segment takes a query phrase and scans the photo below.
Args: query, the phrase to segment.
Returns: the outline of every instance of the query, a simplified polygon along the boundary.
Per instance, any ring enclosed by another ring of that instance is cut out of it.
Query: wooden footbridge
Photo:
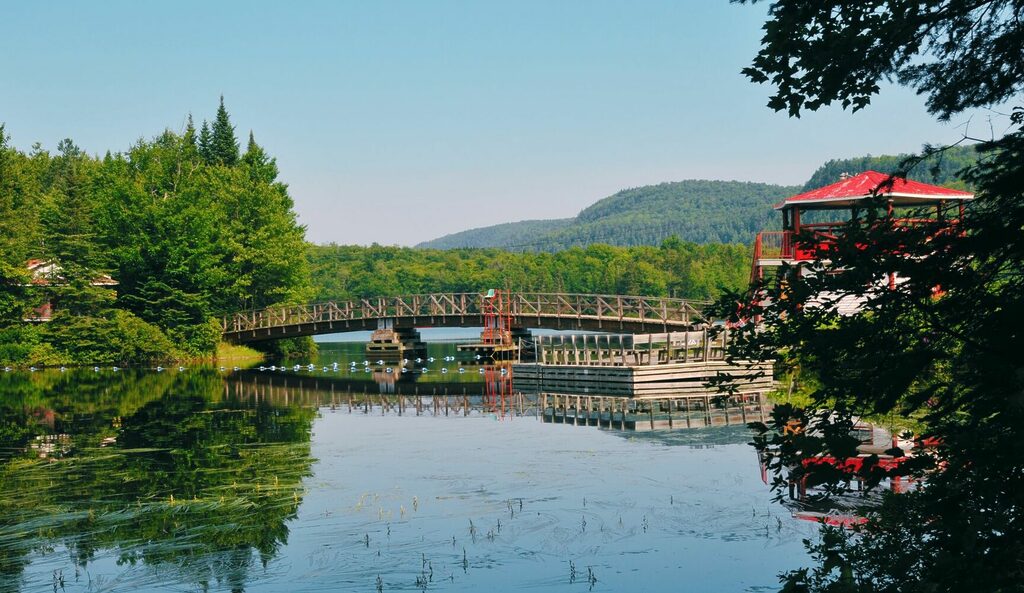
[[[442,293],[325,302],[305,305],[283,306],[241,312],[225,317],[222,322],[223,338],[236,344],[292,337],[375,329],[385,322],[395,328],[438,327],[480,327],[484,326],[485,294],[471,293]],[[700,310],[704,303],[673,298],[555,293],[509,293],[509,313],[513,327],[526,329],[537,328],[631,333],[665,332],[686,330],[707,323]]]

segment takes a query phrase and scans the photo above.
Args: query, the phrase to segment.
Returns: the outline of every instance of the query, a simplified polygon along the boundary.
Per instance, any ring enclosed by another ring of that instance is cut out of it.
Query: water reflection
[[[266,402],[243,402],[230,397],[221,378],[213,370],[171,375],[130,370],[112,379],[82,372],[5,375],[0,381],[2,428],[0,446],[4,456],[0,466],[0,591],[28,590],[50,582],[37,571],[24,576],[25,567],[32,560],[56,566],[51,575],[54,588],[91,582],[89,572],[94,559],[112,555],[115,563],[148,567],[147,583],[190,584],[204,588],[214,582],[232,590],[242,590],[251,567],[267,563],[288,540],[288,525],[302,500],[302,479],[310,474],[310,433],[315,410]]]
[[[242,591],[418,589],[513,591],[587,585],[588,569],[597,575],[594,590],[677,590],[682,578],[696,590],[745,590],[774,584],[774,574],[801,561],[800,537],[807,535],[762,486],[744,422],[764,413],[761,401],[641,401],[596,394],[528,392],[513,388],[511,374],[501,366],[415,376],[370,372],[333,372],[330,352],[313,370],[217,372],[214,368],[165,373],[128,369],[117,374],[82,371],[0,375],[0,590],[141,591],[170,589]],[[570,584],[570,561],[579,574]]]

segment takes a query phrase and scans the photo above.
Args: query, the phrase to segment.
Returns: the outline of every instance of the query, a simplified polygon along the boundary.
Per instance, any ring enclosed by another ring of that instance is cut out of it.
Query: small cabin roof
[[[61,275],[63,271],[62,267],[54,261],[46,259],[29,259],[26,263],[26,267],[32,276],[31,284],[36,285],[50,285],[52,281],[63,282]],[[115,286],[120,283],[107,274],[99,274],[89,283],[93,286]]]
[[[774,209],[779,210],[797,206],[817,206],[825,208],[850,207],[858,201],[877,196],[889,197],[895,206],[911,206],[950,200],[969,200],[975,197],[971,193],[920,182],[873,171],[866,172],[851,176],[830,185],[789,197],[776,205]]]

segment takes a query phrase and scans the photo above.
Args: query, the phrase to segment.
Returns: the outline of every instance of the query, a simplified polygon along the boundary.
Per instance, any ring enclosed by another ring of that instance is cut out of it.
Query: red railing
[[[755,242],[755,259],[794,259],[794,234],[790,231],[763,231],[757,234]]]
[[[809,261],[825,256],[842,232],[843,223],[828,223],[813,223],[802,225],[802,231],[799,240],[793,231],[762,231],[757,234],[754,247],[754,260],[786,259],[800,261]],[[944,225],[936,231],[934,237],[946,233],[959,233],[959,220],[938,221],[925,218],[899,218],[886,221],[895,229],[918,227],[940,223]]]

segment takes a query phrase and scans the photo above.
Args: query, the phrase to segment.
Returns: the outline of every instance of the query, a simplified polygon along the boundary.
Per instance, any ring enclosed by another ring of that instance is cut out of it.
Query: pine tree
[[[196,131],[195,129],[192,114],[191,116],[191,112],[188,116],[187,122],[185,130],[183,137],[183,141],[187,144],[194,146],[196,146],[197,139],[196,138]]]
[[[250,131],[246,153],[242,156],[242,163],[248,167],[250,176],[255,181],[266,183],[270,184],[277,180],[278,170],[276,163],[276,159],[270,158],[262,147],[255,142],[253,132]]]
[[[225,107],[223,96],[220,97],[220,104],[212,128],[211,158],[213,163],[229,166],[234,166],[239,161],[239,145],[234,133],[234,128],[230,121],[229,115]]]
[[[199,154],[196,131],[194,125],[193,118],[189,113],[185,130],[182,139],[182,151],[186,159],[194,161]]]
[[[207,163],[213,163],[212,146],[212,137],[209,126],[206,120],[204,120],[200,132],[198,142],[198,149],[200,157]]]

